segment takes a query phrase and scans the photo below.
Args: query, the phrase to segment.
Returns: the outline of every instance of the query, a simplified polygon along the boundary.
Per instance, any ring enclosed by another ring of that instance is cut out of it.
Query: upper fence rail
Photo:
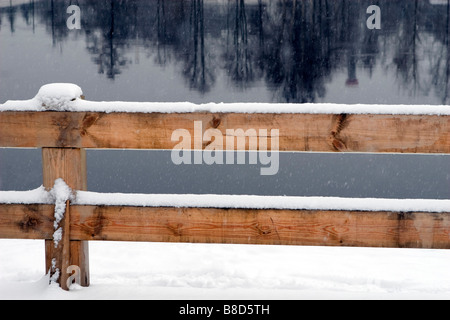
[[[85,101],[81,88],[71,84],[51,84],[42,87],[34,99],[22,101],[9,101],[0,106],[0,147],[19,148],[53,148],[174,149],[180,142],[180,137],[172,135],[179,130],[192,137],[188,144],[183,143],[183,149],[199,150],[204,149],[214,142],[213,150],[259,150],[271,144],[271,150],[284,151],[335,152],[438,153],[450,154],[450,106],[335,105],[331,104],[212,104],[198,105],[187,103],[158,103],[102,102]]]
[[[193,150],[207,147],[210,142],[204,139],[203,133],[209,129],[219,130],[223,138],[222,143],[216,144],[215,149],[230,150],[230,135],[238,139],[247,137],[245,144],[233,143],[232,150],[251,150],[249,143],[250,138],[257,138],[258,143],[262,138],[268,138],[268,144],[272,139],[261,133],[263,128],[268,133],[275,129],[279,131],[279,151],[334,152],[424,153],[450,153],[450,115],[394,115],[372,114],[334,114],[234,113],[112,113],[90,112],[21,112],[7,111],[0,113],[0,147],[15,148],[38,148],[47,147],[54,148],[143,149],[173,149],[180,141],[171,139],[173,132],[179,129],[187,130],[192,138],[191,146]],[[195,129],[194,122],[201,123],[200,127]]]

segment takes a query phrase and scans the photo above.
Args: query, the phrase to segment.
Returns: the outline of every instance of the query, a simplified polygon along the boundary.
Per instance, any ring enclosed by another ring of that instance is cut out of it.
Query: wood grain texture
[[[74,206],[72,210],[71,223],[71,238],[79,240],[141,241],[158,242],[219,243],[242,244],[290,245],[323,246],[342,246],[450,249],[450,214],[371,212],[339,211],[260,210],[184,208],[153,208]]]
[[[43,183],[44,187],[48,190],[52,189],[55,183],[55,180],[59,178],[63,179],[70,188],[74,190],[87,190],[87,179],[86,156],[86,151],[83,149],[57,148],[42,148]]]
[[[86,153],[84,149],[56,148],[42,148],[43,183],[45,188],[49,190],[53,187],[56,179],[61,178],[72,190],[87,190],[87,182]],[[69,275],[65,271],[69,265],[74,265],[79,266],[83,275],[81,286],[89,286],[89,258],[87,249],[88,244],[81,241],[71,242],[70,239],[70,211],[70,206],[67,204],[65,215],[59,226],[63,228],[63,238],[55,248],[53,240],[46,240],[46,270],[50,269],[52,274],[56,271],[52,266],[52,262],[55,258],[56,264],[56,268],[61,271],[60,284],[63,289],[67,290],[66,282]]]
[[[89,287],[90,283],[90,277],[89,254],[89,245],[88,241],[84,241],[70,240],[70,250],[71,254],[70,259],[71,257],[70,265],[80,266],[80,270],[81,286],[85,287]]]
[[[173,208],[107,207],[85,206],[70,206],[70,234],[72,259],[70,264],[81,265],[76,260],[89,252],[83,240],[168,242],[213,243],[284,245],[338,246],[450,249],[450,213],[402,213],[380,212],[338,211],[272,210]],[[0,205],[0,238],[15,239],[53,239],[53,206],[45,205],[26,206],[20,205]]]
[[[63,290],[69,290],[69,285],[68,287],[67,282],[69,275],[67,272],[68,268],[71,264],[71,253],[70,230],[70,203],[68,200],[66,203],[66,208],[64,217],[61,222],[61,226],[63,229],[63,233],[62,238],[58,247],[54,252],[53,258],[57,260],[57,266],[60,262],[61,266],[60,285]],[[58,250],[59,247],[62,250]]]
[[[223,148],[226,148],[226,131],[241,129],[245,131],[252,128],[259,134],[260,129],[278,129],[279,133],[279,151],[351,152],[431,153],[450,153],[450,116],[404,115],[360,115],[294,114],[222,114],[200,113],[176,114],[99,113],[77,112],[0,112],[0,147],[102,148],[135,149],[173,149],[179,142],[171,140],[173,132],[178,129],[188,130],[192,137],[191,147],[195,149],[194,134],[194,121],[202,121],[203,132],[208,129],[217,129],[224,135]],[[206,147],[208,142],[203,141],[202,148]],[[234,149],[240,150],[236,142]],[[248,151],[248,143],[244,146]]]
[[[54,231],[53,227],[54,215],[54,205],[10,205],[2,204],[0,207],[0,239],[52,239]]]

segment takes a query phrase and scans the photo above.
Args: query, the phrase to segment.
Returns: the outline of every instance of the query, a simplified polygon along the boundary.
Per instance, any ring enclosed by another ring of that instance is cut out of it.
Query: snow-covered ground
[[[24,240],[0,240],[0,299],[206,299],[224,300],[233,299],[425,299],[450,299],[450,251],[438,250],[347,248],[267,246],[187,244],[108,242],[90,242],[91,287],[65,292],[55,286],[49,286],[44,274],[44,241]]]

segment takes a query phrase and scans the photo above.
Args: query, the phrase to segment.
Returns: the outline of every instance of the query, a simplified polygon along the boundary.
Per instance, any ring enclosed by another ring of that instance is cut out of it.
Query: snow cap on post
[[[75,84],[65,83],[55,83],[53,84],[48,84],[41,87],[38,93],[35,98],[41,105],[45,110],[54,111],[73,111],[73,107],[71,102],[80,99],[84,99],[83,93],[81,88]]]

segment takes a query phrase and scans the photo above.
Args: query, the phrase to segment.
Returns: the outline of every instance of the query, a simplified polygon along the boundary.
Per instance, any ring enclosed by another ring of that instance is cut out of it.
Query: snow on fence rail
[[[58,84],[43,87],[35,98],[27,101],[13,101],[0,105],[0,147],[15,148],[42,148],[43,170],[43,187],[29,192],[0,192],[0,238],[41,239],[46,240],[46,267],[66,290],[69,273],[59,272],[73,265],[80,266],[82,285],[89,286],[88,240],[184,242],[301,245],[389,247],[450,249],[450,200],[406,200],[238,196],[196,195],[110,195],[87,192],[86,159],[85,148],[172,149],[178,143],[171,140],[172,131],[182,128],[195,135],[193,123],[201,121],[203,130],[214,129],[222,132],[225,140],[227,129],[279,129],[279,151],[431,153],[450,153],[450,106],[381,106],[226,104],[197,106],[188,103],[178,104],[166,104],[84,101],[79,86]],[[234,144],[234,150],[249,150],[247,145]],[[198,144],[193,141],[191,149],[198,149]]]

